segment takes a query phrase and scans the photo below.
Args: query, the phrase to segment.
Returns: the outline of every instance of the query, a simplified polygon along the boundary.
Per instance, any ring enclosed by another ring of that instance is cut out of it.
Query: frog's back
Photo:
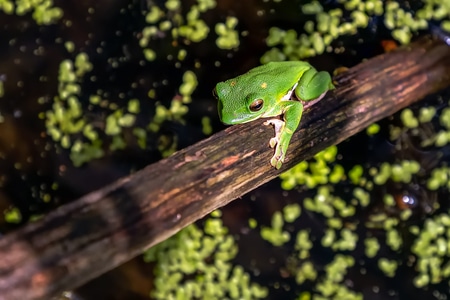
[[[257,67],[253,69],[248,72],[255,76],[270,76],[272,80],[274,77],[287,78],[292,78],[296,77],[300,78],[303,73],[307,70],[312,67],[309,63],[301,61],[282,61],[278,62],[270,62]]]
[[[300,61],[285,61],[281,62],[270,62],[252,69],[245,74],[240,76],[244,80],[236,80],[241,83],[245,83],[245,80],[251,79],[252,80],[240,88],[246,89],[242,92],[248,91],[247,92],[251,91],[256,93],[259,92],[261,87],[264,87],[265,93],[269,95],[282,94],[291,89],[299,80],[303,74],[303,73],[313,67],[309,63]]]
[[[264,96],[278,99],[294,86],[299,80],[305,71],[309,70],[311,67],[310,63],[299,61],[285,61],[281,62],[272,62],[253,68],[246,73],[218,84],[216,88],[219,98],[226,99],[231,99],[228,101],[237,101],[234,99],[242,99],[243,101],[247,101],[247,96],[251,98],[256,96],[260,97]]]

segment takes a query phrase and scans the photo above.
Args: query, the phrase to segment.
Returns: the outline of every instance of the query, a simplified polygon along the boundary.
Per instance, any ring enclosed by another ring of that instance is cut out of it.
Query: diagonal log
[[[286,161],[281,170],[276,170],[268,164],[273,152],[268,146],[268,142],[273,133],[273,129],[262,125],[264,120],[231,127],[181,151],[138,172],[53,211],[43,218],[1,238],[0,243],[0,299],[46,299],[63,291],[73,289],[138,255],[147,248],[166,239],[184,227],[203,217],[213,210],[220,207],[277,176],[281,172],[331,145],[336,144],[362,130],[367,126],[421,99],[450,85],[450,48],[441,42],[426,37],[408,47],[370,59],[336,77],[337,89],[330,93],[321,101],[305,111],[300,128],[292,139]]]

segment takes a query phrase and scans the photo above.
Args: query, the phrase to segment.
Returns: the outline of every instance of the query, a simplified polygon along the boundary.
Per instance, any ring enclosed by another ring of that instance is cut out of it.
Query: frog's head
[[[267,110],[265,105],[266,101],[259,94],[252,92],[247,91],[249,90],[244,91],[236,86],[233,86],[233,82],[227,81],[218,83],[213,91],[213,95],[218,99],[218,113],[221,121],[226,124],[229,125],[239,124],[249,122],[260,118],[265,112]]]

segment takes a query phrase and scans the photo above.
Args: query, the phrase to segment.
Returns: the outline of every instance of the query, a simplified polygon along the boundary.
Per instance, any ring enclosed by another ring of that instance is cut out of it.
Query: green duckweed
[[[251,281],[251,277],[242,267],[233,265],[232,261],[237,253],[237,246],[232,236],[228,234],[228,230],[223,225],[219,216],[211,217],[205,221],[204,231],[193,224],[183,229],[176,235],[146,251],[144,257],[145,261],[155,263],[154,271],[156,276],[154,282],[154,287],[151,292],[152,299],[222,299],[226,298],[233,299],[265,299],[268,293],[267,289]]]

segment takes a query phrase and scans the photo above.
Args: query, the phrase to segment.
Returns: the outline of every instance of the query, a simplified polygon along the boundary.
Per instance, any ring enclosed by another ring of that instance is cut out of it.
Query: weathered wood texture
[[[169,237],[187,225],[275,177],[282,171],[326,148],[351,136],[372,123],[390,115],[427,95],[450,85],[450,48],[442,43],[424,39],[408,47],[370,59],[335,78],[338,88],[305,112],[299,131],[294,135],[287,156],[288,160],[278,172],[268,162],[274,152],[268,146],[269,139],[273,134],[273,128],[262,125],[263,120],[237,126],[233,126],[115,183],[51,212],[42,219],[0,238],[0,299],[46,299],[64,290],[73,289],[141,253],[147,248]]]

